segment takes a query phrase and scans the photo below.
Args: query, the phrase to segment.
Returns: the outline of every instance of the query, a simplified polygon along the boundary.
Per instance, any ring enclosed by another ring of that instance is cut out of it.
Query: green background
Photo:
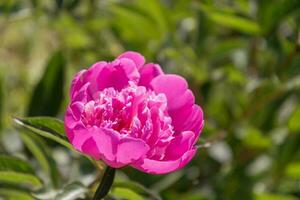
[[[72,76],[79,70],[87,67],[99,60],[110,60],[126,50],[138,51],[146,57],[147,61],[159,63],[166,73],[176,73],[186,78],[205,114],[205,127],[199,141],[200,148],[194,159],[184,169],[170,174],[157,176],[145,174],[133,169],[126,168],[119,171],[115,183],[108,199],[154,199],[158,192],[162,199],[203,200],[209,199],[240,200],[292,200],[300,198],[300,51],[300,0],[294,0],[151,0],[2,0],[0,4],[0,174],[0,195],[5,199],[86,199],[94,190],[93,180],[100,174],[87,159],[54,142],[20,129],[13,127],[12,116],[53,116],[62,119],[68,100],[68,92]],[[138,186],[134,182],[142,184]]]

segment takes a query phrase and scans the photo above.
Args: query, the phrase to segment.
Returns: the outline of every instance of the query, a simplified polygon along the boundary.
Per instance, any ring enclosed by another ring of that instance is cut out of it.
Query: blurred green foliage
[[[156,176],[144,174],[131,168],[126,168],[118,172],[116,181],[108,199],[161,199],[173,199],[196,200],[216,199],[233,200],[237,199],[274,200],[291,200],[300,198],[300,37],[300,0],[127,0],[9,0],[0,2],[0,125],[1,129],[0,158],[0,197],[7,199],[86,199],[94,189],[94,180],[99,173],[86,158],[49,140],[53,139],[64,145],[64,139],[61,135],[61,121],[47,121],[47,118],[25,120],[19,119],[23,124],[28,125],[27,129],[12,129],[11,116],[35,116],[40,115],[62,117],[68,100],[68,90],[72,77],[78,69],[86,68],[98,60],[110,60],[122,52],[128,50],[140,51],[149,61],[160,63],[166,73],[176,73],[185,77],[196,96],[197,102],[203,107],[205,115],[205,127],[199,142],[199,146],[211,146],[207,148],[200,148],[198,154],[188,166],[181,170],[167,175]],[[48,140],[39,136],[46,136]]]

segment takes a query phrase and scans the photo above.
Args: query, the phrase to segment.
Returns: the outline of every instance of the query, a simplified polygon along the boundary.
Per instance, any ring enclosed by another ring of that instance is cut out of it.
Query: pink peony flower
[[[72,82],[70,93],[71,100],[65,115],[65,125],[68,138],[75,149],[96,159],[100,159],[113,168],[118,168],[128,165],[147,173],[159,174],[166,173],[182,168],[192,159],[196,152],[195,144],[199,136],[204,123],[202,110],[195,102],[194,96],[189,89],[186,80],[178,75],[164,74],[159,65],[151,63],[146,64],[143,56],[138,53],[129,51],[124,53],[112,62],[97,62],[88,69],[78,72]]]

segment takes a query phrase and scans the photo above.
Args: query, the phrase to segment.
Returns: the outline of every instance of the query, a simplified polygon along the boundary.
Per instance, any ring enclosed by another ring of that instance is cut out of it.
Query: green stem
[[[107,166],[101,180],[101,182],[98,187],[93,198],[93,200],[100,200],[104,198],[108,193],[113,183],[115,175],[115,168],[114,168]]]

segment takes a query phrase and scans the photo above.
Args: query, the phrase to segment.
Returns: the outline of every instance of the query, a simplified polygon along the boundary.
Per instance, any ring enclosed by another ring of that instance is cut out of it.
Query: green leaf
[[[265,149],[271,146],[271,141],[269,137],[264,136],[260,130],[253,127],[245,127],[243,131],[244,131],[244,135],[245,134],[243,138],[243,143],[244,141],[245,145],[256,149]]]
[[[4,155],[0,155],[0,171],[15,171],[25,173],[34,174],[34,169],[26,162],[18,158],[17,158],[10,156]]]
[[[294,162],[290,163],[287,167],[285,171],[285,175],[290,177],[292,178],[299,179],[300,177],[300,162]]]
[[[124,199],[137,200],[144,200],[144,198],[140,195],[132,190],[128,189],[129,188],[115,187],[112,191],[113,196],[117,197],[118,198]]]
[[[274,32],[274,31],[286,17],[294,13],[298,13],[295,11],[300,10],[300,1],[298,0],[287,0],[273,1],[270,4],[270,0],[261,0],[257,2],[259,6],[258,13],[258,17],[263,31],[266,35]]]
[[[25,133],[27,132],[23,132],[22,134],[21,132],[21,137],[26,146],[34,156],[35,157],[45,173],[50,177],[52,182],[55,187],[59,187],[59,182],[58,180],[60,176],[58,171],[56,167],[56,164],[51,155],[48,151],[48,147],[46,143],[37,135],[30,135]]]
[[[13,157],[4,155],[0,155],[0,182],[5,183],[23,185],[28,185],[33,187],[38,188],[42,186],[42,184],[39,178],[35,176],[34,171],[31,166],[24,161],[20,159]]]
[[[64,139],[66,139],[65,129],[64,126],[64,122],[56,118],[50,117],[27,117],[25,118],[17,118],[20,120],[25,124],[27,124],[33,126],[38,129],[53,133],[59,137],[61,137]]]
[[[8,171],[0,171],[0,182],[8,183],[13,184],[21,184],[33,186],[37,188],[39,188],[43,185],[42,184],[39,178],[34,175],[20,172]]]
[[[126,181],[122,182],[116,182],[114,183],[114,187],[126,188],[131,190],[139,194],[144,196],[148,196],[155,200],[161,200],[161,197],[155,192],[151,190],[150,190],[142,185],[138,183],[131,181]]]
[[[293,197],[288,195],[275,194],[267,193],[263,193],[261,194],[257,194],[254,199],[257,200],[295,200],[297,199]]]
[[[61,52],[57,51],[59,52],[54,53],[48,62],[46,69],[43,76],[37,85],[33,92],[31,100],[28,107],[28,115],[31,116],[39,115],[54,116],[56,115],[60,107],[63,97],[63,91],[65,71],[65,61]]]
[[[56,195],[55,200],[70,200],[83,199],[85,196],[86,191],[87,193],[87,188],[83,187],[85,186],[78,182],[74,182],[72,183],[67,185],[63,188],[61,192]]]
[[[59,123],[63,123],[51,118],[14,118],[15,123],[21,127],[32,132],[47,138],[53,140],[66,147],[72,150],[74,150],[71,144],[69,143],[67,138],[60,132],[62,124],[58,125]],[[42,122],[45,124],[41,125],[41,123]]]
[[[300,106],[298,106],[292,114],[291,118],[289,119],[288,124],[289,129],[291,132],[295,132],[300,131]]]
[[[254,21],[250,19],[243,17],[237,15],[231,12],[227,12],[222,10],[217,10],[215,9],[202,4],[200,4],[200,8],[208,17],[209,18],[216,23],[229,28],[246,33],[252,35],[256,35],[260,34],[260,28],[258,24]]]
[[[35,198],[27,192],[25,191],[15,189],[7,188],[3,186],[1,186],[0,191],[0,197],[5,197],[5,199],[10,200],[35,200]]]
[[[4,94],[3,81],[1,74],[0,76],[0,130],[2,129],[3,125],[3,107],[4,109],[3,102],[4,104],[3,99],[4,97],[3,92]]]

